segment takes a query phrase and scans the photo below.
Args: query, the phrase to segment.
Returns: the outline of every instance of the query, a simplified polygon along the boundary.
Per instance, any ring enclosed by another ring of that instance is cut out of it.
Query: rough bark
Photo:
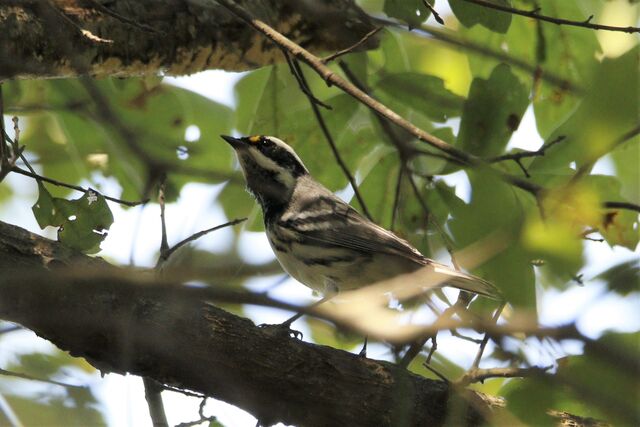
[[[359,357],[350,353],[304,342],[256,327],[252,322],[224,311],[205,302],[181,298],[179,288],[172,294],[165,285],[161,293],[123,277],[117,280],[114,276],[76,275],[72,279],[59,274],[67,267],[89,266],[92,272],[106,267],[106,263],[72,252],[57,243],[0,222],[0,318],[20,323],[75,356],[83,357],[102,371],[134,374],[152,378],[163,383],[200,392],[234,404],[252,413],[267,425],[280,421],[288,424],[317,426],[330,425],[370,426],[399,425],[437,425],[444,422],[450,392],[444,383],[421,378],[389,363]],[[465,419],[472,424],[478,424],[479,418],[473,410]]]
[[[5,0],[0,6],[0,79],[20,78],[67,77],[83,74],[98,76],[128,76],[163,73],[170,75],[184,75],[208,69],[241,71],[269,64],[282,58],[279,49],[212,0]],[[237,2],[297,42],[315,52],[340,50],[354,44],[374,27],[368,17],[350,0],[242,0]],[[368,45],[376,44],[373,39]]]
[[[480,413],[486,414],[502,406],[501,401],[469,391],[454,393],[445,383],[422,378],[387,362],[364,358],[325,346],[311,344],[257,327],[251,322],[207,303],[178,283],[163,283],[156,286],[153,274],[141,279],[98,259],[74,252],[58,243],[0,221],[0,318],[20,323],[74,356],[83,357],[102,371],[133,374],[152,378],[161,383],[195,391],[229,402],[254,414],[265,425],[281,422],[303,426],[347,425],[358,426],[441,425],[454,413],[457,424],[481,425]],[[596,425],[594,421],[562,413],[554,413],[560,424],[577,426]]]

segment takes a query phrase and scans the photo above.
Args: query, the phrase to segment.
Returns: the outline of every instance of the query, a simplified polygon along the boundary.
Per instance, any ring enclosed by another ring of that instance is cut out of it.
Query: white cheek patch
[[[251,146],[249,155],[259,167],[272,172],[276,174],[276,179],[287,188],[294,188],[296,179],[293,176],[290,171],[278,165],[276,162],[262,154],[259,150],[252,147]]]

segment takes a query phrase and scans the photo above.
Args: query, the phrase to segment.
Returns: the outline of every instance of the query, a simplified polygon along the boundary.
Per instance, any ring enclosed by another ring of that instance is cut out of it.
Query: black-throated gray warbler
[[[423,268],[429,268],[442,286],[450,286],[469,292],[498,299],[499,294],[494,286],[485,280],[450,268],[425,257],[408,242],[365,218],[321,184],[314,180],[294,150],[278,138],[267,136],[257,136],[238,138],[222,136],[236,151],[248,188],[262,207],[266,231],[270,244],[284,270],[301,283],[326,295],[342,291],[355,289]]]

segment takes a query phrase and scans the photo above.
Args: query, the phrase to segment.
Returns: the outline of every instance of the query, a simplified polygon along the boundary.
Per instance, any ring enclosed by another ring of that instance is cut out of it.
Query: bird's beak
[[[242,139],[224,135],[220,135],[222,139],[223,139],[228,143],[235,149],[239,149],[246,146],[246,142]]]

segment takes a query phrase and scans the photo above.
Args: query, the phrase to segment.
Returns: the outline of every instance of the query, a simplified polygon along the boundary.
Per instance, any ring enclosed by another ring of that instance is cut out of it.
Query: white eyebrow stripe
[[[308,170],[301,159],[293,149],[287,144],[283,141],[275,137],[271,136],[266,136],[265,138],[270,140],[280,147],[286,150],[287,151],[302,165],[304,169],[308,171]]]

